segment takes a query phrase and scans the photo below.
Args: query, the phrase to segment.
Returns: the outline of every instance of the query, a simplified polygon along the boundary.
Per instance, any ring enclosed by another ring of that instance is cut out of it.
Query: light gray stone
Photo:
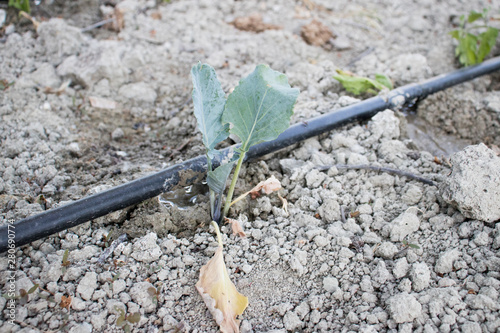
[[[453,268],[453,263],[459,258],[461,254],[459,250],[455,249],[451,249],[441,254],[436,262],[434,269],[436,273],[445,274],[451,272]]]
[[[28,74],[27,80],[32,81],[33,85],[37,85],[43,88],[49,87],[53,88],[57,88],[60,86],[61,82],[59,77],[56,73],[54,66],[48,63],[42,63],[33,73]]]
[[[93,328],[91,324],[89,323],[78,323],[80,324],[74,324],[76,325],[70,328],[69,333],[91,333]]]
[[[318,212],[323,219],[330,223],[333,222],[340,220],[340,206],[337,200],[332,198],[328,198],[323,201],[323,202],[319,208],[318,207]]]
[[[382,242],[377,248],[375,252],[375,255],[381,257],[385,259],[392,259],[397,252],[398,252],[398,248],[397,247],[394,243],[390,242]]]
[[[78,55],[72,55],[65,59],[57,68],[57,74],[73,81],[85,87],[91,87],[99,81],[107,78],[111,86],[119,86],[125,83],[128,78],[128,71],[121,61],[122,53],[125,51],[118,41],[108,41],[110,40],[92,44],[83,52]]]
[[[111,136],[113,140],[117,141],[121,139],[125,136],[124,132],[121,128],[117,127],[111,134]]]
[[[413,213],[408,211],[403,213],[391,222],[392,226],[390,234],[391,237],[391,241],[395,242],[396,241],[402,241],[405,237],[418,230],[420,226],[420,219]]]
[[[481,332],[482,330],[480,324],[476,322],[467,321],[461,325],[461,332],[464,333],[474,333]]]
[[[129,293],[133,300],[143,309],[145,313],[149,313],[153,312],[156,308],[157,302],[154,297],[147,290],[155,287],[151,283],[147,282],[140,282],[134,284]]]
[[[410,272],[410,276],[412,283],[412,287],[414,291],[418,292],[428,287],[430,283],[430,270],[426,263],[422,263],[418,262],[413,264]]]
[[[393,273],[394,277],[399,279],[400,278],[404,277],[408,272],[409,268],[409,265],[407,261],[406,257],[404,257],[397,260],[396,261],[393,268]]]
[[[94,272],[87,272],[83,278],[80,281],[77,287],[77,291],[81,296],[84,300],[90,300],[92,299],[92,295],[95,290],[97,287],[97,274]]]
[[[126,284],[125,280],[121,279],[118,279],[112,283],[113,294],[117,295],[119,294],[126,289]]]
[[[399,126],[400,122],[398,118],[394,114],[393,110],[386,110],[375,114],[369,123],[369,129],[372,134],[371,140],[389,140],[398,138],[400,135],[400,131]]]
[[[406,293],[402,293],[391,297],[387,300],[388,310],[389,314],[394,321],[399,324],[408,322],[412,322],[413,320],[421,315],[422,306],[417,300],[414,296]]]
[[[446,177],[439,187],[440,193],[443,199],[450,204],[454,206],[466,217],[487,222],[492,222],[500,219],[500,176],[500,158],[490,149],[486,145],[482,144],[467,147],[462,151],[456,153],[451,156],[452,171],[450,176]]]
[[[328,292],[333,292],[337,290],[339,286],[339,283],[337,278],[330,276],[328,276],[323,279],[323,288]]]
[[[128,99],[140,102],[154,103],[157,97],[156,91],[147,84],[143,82],[136,82],[138,83],[133,83],[122,86],[119,90],[119,94],[124,97]]]
[[[302,327],[303,323],[295,312],[292,311],[288,311],[285,315],[283,319],[283,323],[285,327],[288,331],[291,331]]]
[[[133,248],[131,255],[135,260],[147,263],[150,263],[159,259],[162,254],[161,248],[157,243],[157,237],[156,233],[151,232],[144,236],[134,243]]]
[[[71,301],[71,308],[76,311],[81,311],[85,310],[86,306],[85,301],[84,301],[80,298],[76,297],[73,297]]]

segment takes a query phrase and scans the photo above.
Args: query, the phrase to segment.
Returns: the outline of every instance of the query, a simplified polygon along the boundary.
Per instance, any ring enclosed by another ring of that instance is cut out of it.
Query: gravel
[[[352,97],[332,77],[338,69],[347,69],[359,75],[387,74],[397,86],[456,69],[453,41],[447,33],[454,28],[455,17],[483,7],[479,1],[463,2],[453,0],[375,4],[317,0],[312,4],[303,3],[239,1],[174,1],[157,6],[153,0],[119,0],[115,8],[123,11],[124,27],[118,32],[103,27],[85,33],[80,30],[116,9],[92,0],[76,4],[44,3],[45,11],[63,17],[43,19],[36,33],[28,23],[12,24],[9,17],[5,20],[0,51],[0,79],[15,83],[0,93],[0,224],[15,221],[119,185],[205,153],[192,111],[190,67],[201,60],[215,67],[224,91],[229,92],[256,64],[265,63],[287,75],[292,85],[301,89],[292,122],[307,125],[307,119],[364,100],[368,95]],[[250,304],[241,317],[241,332],[479,332],[499,331],[500,257],[499,190],[500,166],[498,154],[500,119],[498,74],[492,74],[433,95],[415,105],[416,115],[395,110],[383,110],[367,121],[349,124],[243,166],[235,191],[240,194],[273,175],[283,183],[279,195],[288,201],[286,212],[277,194],[242,200],[231,208],[230,215],[239,219],[248,237],[233,236],[228,226],[222,226],[225,260],[231,279]],[[217,249],[217,242],[209,226],[209,198],[206,187],[198,185],[131,206],[16,249],[15,294],[39,284],[40,288],[16,303],[16,322],[9,323],[9,301],[0,296],[0,332],[56,331],[85,332],[119,332],[119,316],[140,313],[139,323],[128,323],[132,332],[218,332],[218,328],[194,287],[200,270]],[[316,18],[337,36],[324,47],[308,45],[300,35],[301,28]],[[257,33],[238,30],[229,22],[258,11],[264,22],[282,27]],[[360,164],[398,169],[432,180],[437,186],[425,184],[398,174],[345,167]],[[2,295],[10,288],[9,256],[0,256]]]

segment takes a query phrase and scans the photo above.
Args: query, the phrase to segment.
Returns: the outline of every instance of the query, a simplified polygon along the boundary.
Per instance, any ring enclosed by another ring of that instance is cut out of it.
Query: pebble
[[[288,331],[291,331],[302,327],[303,323],[298,316],[294,311],[288,311],[285,315],[283,319],[283,323],[285,327]]]
[[[392,228],[390,233],[391,241],[395,242],[397,241],[401,242],[407,236],[418,230],[420,226],[420,219],[413,213],[407,211],[401,214],[395,219],[391,222]]]
[[[137,82],[139,83],[134,83],[123,85],[119,90],[119,94],[128,99],[135,100],[133,101],[139,102],[154,103],[157,97],[156,91],[147,84],[143,82]]]
[[[130,289],[129,294],[136,303],[143,309],[145,313],[150,313],[155,311],[157,303],[154,298],[155,296],[150,294],[149,290],[152,288],[156,289],[151,283],[147,282],[139,282],[134,284],[132,288]]]
[[[438,259],[436,262],[434,269],[436,273],[444,274],[449,273],[452,271],[453,267],[453,263],[459,258],[461,254],[459,250],[457,249],[450,249],[445,252],[440,254]]]
[[[411,322],[415,319],[421,315],[422,306],[417,300],[414,296],[406,293],[402,293],[390,297],[387,301],[388,308],[387,308],[391,318],[398,324],[409,322]]]
[[[382,242],[377,248],[375,252],[375,255],[381,257],[385,259],[392,259],[394,256],[398,251],[398,249],[396,245],[391,242]]]
[[[412,263],[412,268],[410,272],[410,278],[412,282],[412,286],[414,291],[418,292],[429,287],[431,275],[430,277],[430,270],[426,263],[418,262],[413,264]]]
[[[451,205],[456,206],[461,213],[466,217],[487,222],[492,222],[500,219],[500,189],[500,157],[492,150],[482,143],[481,144],[467,147],[463,150],[452,155],[450,159],[452,166],[452,171],[450,176],[446,177],[439,187],[440,193],[443,199]]]
[[[141,262],[150,263],[155,261],[159,259],[162,254],[161,248],[157,243],[157,237],[156,233],[151,232],[146,235],[135,242],[133,246],[133,250],[131,256],[136,260]]]
[[[393,273],[394,277],[399,279],[400,278],[404,277],[408,272],[409,268],[409,265],[407,261],[406,256],[395,261],[393,269]]]
[[[328,292],[333,292],[337,290],[339,286],[339,282],[337,278],[329,276],[328,276],[323,279],[323,289],[324,289]]]
[[[94,272],[87,272],[83,278],[80,281],[77,288],[77,292],[80,294],[83,299],[87,301],[92,299],[92,295],[97,287],[97,274]]]
[[[121,139],[125,136],[124,132],[121,128],[117,128],[112,132],[111,136],[113,140],[117,141]]]

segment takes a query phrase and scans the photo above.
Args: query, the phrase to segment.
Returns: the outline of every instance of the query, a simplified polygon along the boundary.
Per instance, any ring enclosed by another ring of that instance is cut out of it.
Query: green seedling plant
[[[295,103],[299,93],[298,89],[290,87],[286,76],[265,65],[258,65],[252,73],[240,81],[232,93],[226,98],[213,68],[206,64],[197,63],[191,70],[193,85],[193,96],[194,111],[206,150],[207,164],[207,182],[210,192],[210,207],[213,226],[217,235],[218,249],[206,265],[201,268],[199,281],[195,286],[223,332],[239,332],[239,321],[237,316],[242,314],[248,304],[248,298],[238,292],[229,277],[223,258],[223,244],[218,225],[228,215],[238,177],[247,152],[253,145],[276,139],[289,125]],[[231,134],[239,138],[240,144],[234,151],[226,156],[214,148]],[[235,164],[235,169],[225,201],[223,197],[227,181]],[[221,212],[223,200],[225,206]]]
[[[125,332],[131,332],[131,328],[130,324],[132,324],[139,323],[141,316],[139,312],[136,312],[132,314],[127,315],[123,309],[119,307],[115,306],[115,310],[120,313],[115,322],[116,326],[121,327],[124,331]]]
[[[69,255],[69,251],[70,250],[66,249],[63,255],[61,266],[62,266],[62,274],[64,274],[66,272],[67,268],[71,263],[68,259]]]
[[[251,147],[259,143],[276,139],[289,126],[294,106],[300,90],[291,88],[285,75],[273,70],[265,65],[260,65],[247,77],[241,80],[238,85],[226,100],[224,92],[213,68],[206,64],[199,63],[192,68],[194,111],[206,150],[208,169],[207,180],[210,190],[210,203],[212,219],[219,223],[223,217],[227,216],[240,170],[246,154]],[[232,157],[225,157],[215,149],[216,145],[226,139],[230,133],[238,137],[241,142],[240,146],[236,149]],[[220,212],[224,188],[235,163],[236,167],[226,198],[222,216]],[[215,160],[225,158],[219,166],[214,168]]]
[[[13,7],[21,11],[25,12],[29,14],[30,12],[30,5],[29,0],[9,0],[8,5],[8,6]]]
[[[457,40],[458,44],[455,49],[455,54],[459,61],[464,66],[468,66],[481,63],[488,54],[489,54],[496,43],[499,30],[496,28],[489,25],[489,9],[485,9],[481,12],[471,11],[467,17],[461,14],[459,28],[450,32],[451,37]]]
[[[347,91],[352,93],[355,95],[359,95],[365,93],[376,94],[380,91],[387,89],[391,90],[393,89],[393,85],[390,79],[386,76],[382,74],[376,74],[374,79],[358,76],[350,72],[337,69],[338,74],[333,76],[334,79],[338,80]]]

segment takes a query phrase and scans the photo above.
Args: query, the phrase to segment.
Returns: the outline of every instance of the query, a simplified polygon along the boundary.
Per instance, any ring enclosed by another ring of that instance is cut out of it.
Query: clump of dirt
[[[317,20],[312,20],[309,24],[305,25],[301,28],[301,35],[306,42],[311,45],[318,46],[326,46],[327,43],[330,43],[331,39],[336,37],[330,29],[324,24]]]
[[[277,30],[283,28],[279,26],[263,22],[262,15],[258,13],[255,13],[251,15],[246,17],[239,17],[230,23],[238,29],[244,31],[250,31],[260,33],[266,30]]]

